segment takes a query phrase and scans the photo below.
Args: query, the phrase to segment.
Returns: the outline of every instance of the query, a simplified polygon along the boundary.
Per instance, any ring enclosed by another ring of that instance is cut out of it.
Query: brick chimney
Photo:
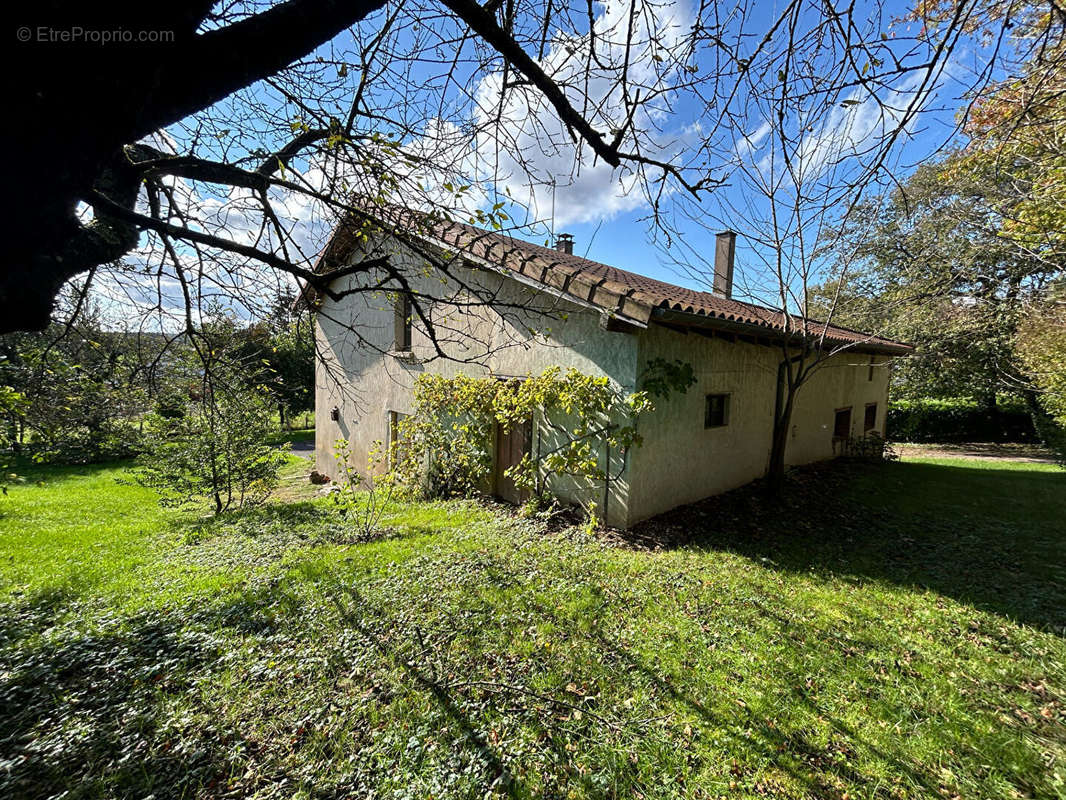
[[[716,235],[715,262],[715,270],[713,286],[713,293],[730,299],[732,295],[736,233],[732,231],[724,231]]]
[[[555,246],[555,250],[568,254],[573,254],[574,237],[568,233],[561,233],[556,237]]]

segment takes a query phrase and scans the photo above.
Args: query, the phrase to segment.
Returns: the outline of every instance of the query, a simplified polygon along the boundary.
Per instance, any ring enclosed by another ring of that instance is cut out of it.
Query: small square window
[[[706,396],[705,419],[705,428],[710,428],[726,426],[729,420],[729,400],[730,396],[727,394],[709,394]]]

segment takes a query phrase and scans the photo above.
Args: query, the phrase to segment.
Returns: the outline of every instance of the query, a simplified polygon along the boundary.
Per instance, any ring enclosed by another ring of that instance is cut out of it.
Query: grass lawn
[[[804,474],[777,505],[743,491],[668,516],[620,541],[549,529],[464,501],[390,507],[380,535],[366,542],[321,499],[295,499],[213,521],[158,508],[150,491],[121,482],[122,465],[36,470],[0,504],[0,797],[275,797],[482,798],[496,794],[520,797],[1066,798],[1066,473],[1047,464],[930,460]]]

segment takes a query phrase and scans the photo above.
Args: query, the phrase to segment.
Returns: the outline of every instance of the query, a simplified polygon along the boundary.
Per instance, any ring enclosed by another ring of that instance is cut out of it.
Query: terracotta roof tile
[[[690,316],[690,323],[705,327],[736,326],[780,334],[784,329],[786,318],[783,312],[755,304],[683,287],[550,248],[531,243],[500,232],[487,231],[464,223],[433,220],[420,213],[401,209],[389,209],[386,222],[402,235],[414,235],[495,267],[509,269],[532,280],[641,323],[647,323],[658,309]],[[837,326],[825,326],[825,335],[829,342],[858,344],[863,349],[898,354],[910,352],[913,348],[906,344]],[[319,263],[329,254],[332,260],[342,256],[347,249],[342,231],[338,230]],[[807,324],[813,333],[820,333],[823,324],[808,319]],[[803,323],[802,317],[792,316],[793,329]]]

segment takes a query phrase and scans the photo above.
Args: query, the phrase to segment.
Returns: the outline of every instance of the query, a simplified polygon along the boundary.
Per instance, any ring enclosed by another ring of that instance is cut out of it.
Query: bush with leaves
[[[410,494],[433,497],[468,494],[482,487],[491,471],[495,396],[497,391],[496,381],[459,374],[453,377],[425,373],[416,380],[414,388],[414,413],[399,423],[397,433],[404,446],[396,447],[393,468],[399,484]]]
[[[143,391],[124,382],[98,377],[87,366],[55,360],[43,366],[39,390],[32,396],[25,413],[25,424],[32,435],[25,448],[38,462],[71,464],[94,463],[130,457],[140,450],[141,434],[138,418],[145,405]]]
[[[871,430],[862,436],[847,438],[843,450],[843,455],[848,458],[865,461],[895,461],[899,459],[899,453],[876,431]]]
[[[315,356],[313,322],[309,312],[296,310],[296,294],[286,290],[275,297],[267,314],[263,319],[246,326],[233,326],[231,347],[235,355],[247,363],[254,363],[259,371],[259,379],[268,389],[274,401],[282,428],[286,427],[297,414],[311,412],[314,404],[314,366]]]
[[[160,490],[163,505],[183,506],[209,500],[216,515],[228,509],[260,504],[277,484],[279,469],[285,461],[285,453],[265,441],[272,428],[268,394],[260,387],[248,384],[238,368],[215,361],[208,366],[199,399],[190,400],[182,416],[150,415],[146,421],[146,443],[135,474],[139,483]]]
[[[331,490],[331,498],[346,521],[355,526],[359,540],[368,540],[376,533],[382,516],[393,496],[396,487],[395,474],[383,471],[381,467],[389,461],[388,449],[379,441],[375,442],[369,454],[365,472],[357,471],[351,461],[350,443],[344,438],[335,441],[334,453],[338,466],[338,475]]]
[[[270,332],[269,351],[265,357],[270,370],[270,387],[278,405],[280,420],[283,428],[294,415],[311,411],[314,405],[314,391],[315,351],[313,317],[305,310],[299,310],[295,293],[281,293],[276,299],[273,310],[267,321]]]
[[[423,375],[415,382],[414,413],[400,422],[393,456],[398,483],[417,493],[430,496],[464,495],[486,488],[492,471],[494,430],[497,425],[505,432],[533,419],[553,445],[545,452],[530,453],[504,472],[518,488],[531,492],[536,497],[546,494],[546,479],[564,475],[589,488],[619,479],[601,453],[610,452],[624,465],[627,450],[642,443],[637,427],[638,418],[653,408],[650,390],[626,393],[605,377],[592,377],[572,368],[564,372],[552,366],[539,375],[503,380],[490,377]],[[655,385],[655,394],[668,394],[670,389],[686,391],[693,381],[691,370],[666,369],[657,372],[663,386]],[[596,512],[593,499],[583,503],[590,516]]]
[[[890,441],[943,443],[948,442],[1033,442],[1036,436],[1029,412],[1019,400],[1000,397],[994,415],[974,398],[943,398],[931,398],[893,401],[888,408],[886,423],[887,437]]]
[[[94,315],[86,311],[72,326],[55,325],[40,333],[11,334],[0,339],[0,380],[27,399],[17,415],[3,411],[13,446],[41,461],[59,463],[90,463],[132,456],[139,447],[139,417],[148,407],[147,396],[149,385],[136,338],[122,331],[106,330]]]
[[[9,484],[20,480],[18,475],[11,471],[11,455],[10,450],[12,442],[10,426],[0,426],[0,493],[7,495],[7,489]],[[14,419],[21,415],[26,405],[26,400],[21,394],[8,386],[0,385],[0,417]]]

